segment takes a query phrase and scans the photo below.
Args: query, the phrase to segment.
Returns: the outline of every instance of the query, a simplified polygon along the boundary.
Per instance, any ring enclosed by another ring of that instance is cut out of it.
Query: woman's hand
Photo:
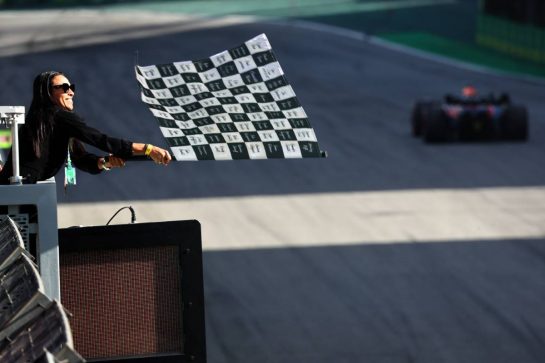
[[[147,156],[152,159],[155,163],[165,165],[169,164],[172,159],[170,153],[166,150],[151,144],[133,143],[132,146],[133,155],[143,155]]]
[[[111,155],[110,155],[107,160],[106,165],[109,168],[117,168],[124,167],[125,165],[125,160],[115,156]]]
[[[156,146],[152,146],[152,149],[149,155],[150,158],[156,162],[154,163],[165,165],[169,164],[172,158],[171,157],[170,153],[166,150]]]
[[[108,170],[112,168],[120,168],[124,166],[125,164],[125,160],[110,154],[107,158],[102,158],[102,157],[98,159],[98,165],[99,169],[106,170]]]

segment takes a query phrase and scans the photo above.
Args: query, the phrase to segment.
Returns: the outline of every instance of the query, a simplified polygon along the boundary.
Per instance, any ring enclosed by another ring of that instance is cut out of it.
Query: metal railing
[[[35,184],[22,184],[19,167],[18,126],[24,123],[26,109],[22,106],[0,106],[0,122],[10,127],[12,131],[12,153],[13,175],[10,179],[11,185],[0,185],[0,206],[7,206],[8,211],[15,211],[21,206],[31,205],[36,207],[38,221],[37,225],[36,250],[36,258],[44,284],[46,295],[52,299],[60,300],[59,267],[58,237],[57,228],[57,203],[56,190],[54,178]]]

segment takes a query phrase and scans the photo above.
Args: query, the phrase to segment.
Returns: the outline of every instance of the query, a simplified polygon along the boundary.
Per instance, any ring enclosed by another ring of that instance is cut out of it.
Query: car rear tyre
[[[428,114],[424,118],[423,127],[423,131],[424,141],[428,143],[432,143],[445,142],[449,140],[450,131],[447,117],[439,104],[431,104],[429,110]]]
[[[528,116],[527,109],[522,106],[508,106],[500,120],[500,125],[502,137],[509,140],[517,140],[524,141],[528,139]]]

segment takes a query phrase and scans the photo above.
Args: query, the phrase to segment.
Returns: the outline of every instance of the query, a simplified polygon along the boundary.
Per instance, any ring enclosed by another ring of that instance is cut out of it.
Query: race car
[[[526,108],[521,105],[512,104],[509,94],[503,93],[498,96],[491,94],[481,97],[474,86],[464,86],[460,96],[449,94],[445,95],[442,101],[433,100],[417,101],[414,106],[411,119],[412,129],[412,135],[416,137],[422,137],[424,141],[428,143],[458,141],[491,140],[513,140],[524,141],[528,139],[528,113]]]

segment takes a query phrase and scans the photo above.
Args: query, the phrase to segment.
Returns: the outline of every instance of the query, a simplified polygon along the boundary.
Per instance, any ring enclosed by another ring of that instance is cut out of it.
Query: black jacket
[[[71,158],[75,166],[81,170],[95,174],[101,171],[97,164],[98,156],[86,152],[81,142],[85,143],[122,158],[129,158],[132,154],[132,143],[126,140],[110,137],[93,128],[86,125],[83,119],[75,113],[60,109],[56,109],[54,116],[53,128],[42,144],[40,157],[36,157],[32,146],[32,142],[28,132],[26,123],[19,128],[19,145],[20,173],[23,178],[23,183],[34,183],[38,181],[45,180],[57,174],[66,161],[69,139],[74,139],[71,150]],[[13,174],[11,152],[0,174],[0,184],[9,184],[9,179]]]

